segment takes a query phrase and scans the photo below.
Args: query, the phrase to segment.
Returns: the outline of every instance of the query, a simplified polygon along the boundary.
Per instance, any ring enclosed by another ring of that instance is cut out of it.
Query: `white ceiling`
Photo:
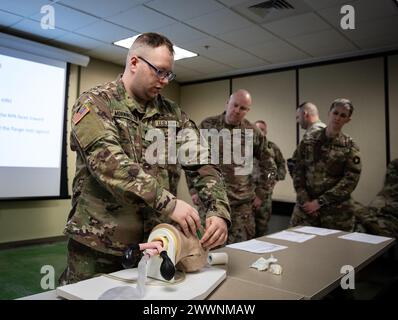
[[[199,53],[198,57],[177,61],[175,68],[178,81],[183,82],[206,79],[328,59],[362,54],[398,48],[398,5],[391,0],[287,0],[295,9],[275,11],[263,18],[245,14],[246,7],[266,0],[86,0],[0,0],[0,31],[43,42],[57,47],[64,48],[96,58],[123,65],[128,50],[114,46],[112,42],[144,32],[152,31],[166,34],[176,45]],[[344,30],[340,27],[341,7],[346,4],[352,5],[355,10],[355,30]],[[41,6],[51,4],[55,10],[55,29],[41,29],[40,21],[44,14],[40,13]]]

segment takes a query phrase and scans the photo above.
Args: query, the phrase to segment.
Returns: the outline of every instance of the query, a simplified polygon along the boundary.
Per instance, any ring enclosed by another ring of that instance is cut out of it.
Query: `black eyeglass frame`
[[[170,82],[172,81],[176,78],[176,74],[171,71],[165,71],[158,68],[148,61],[142,57],[138,56],[136,57],[140,59],[143,61],[154,70],[157,76],[161,79],[166,79]]]

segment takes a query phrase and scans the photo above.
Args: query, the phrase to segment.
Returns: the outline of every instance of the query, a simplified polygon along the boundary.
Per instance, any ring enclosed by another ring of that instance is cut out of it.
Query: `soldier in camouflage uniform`
[[[145,241],[154,224],[158,222],[172,221],[179,225],[185,234],[192,233],[196,235],[196,230],[201,227],[199,215],[195,209],[185,202],[176,198],[170,191],[169,163],[154,162],[147,155],[146,151],[153,143],[147,139],[146,134],[163,131],[167,144],[175,142],[179,148],[179,142],[168,136],[170,132],[190,128],[196,136],[191,142],[200,149],[200,135],[196,126],[176,104],[160,95],[160,90],[176,77],[172,72],[174,61],[173,44],[165,37],[155,33],[147,33],[139,36],[130,48],[127,58],[125,72],[114,81],[94,88],[81,94],[74,106],[72,112],[71,149],[77,153],[76,166],[76,173],[73,183],[72,208],[64,231],[70,238],[68,246],[68,265],[60,280],[61,284],[73,283],[93,276],[98,273],[108,273],[122,269],[121,258],[125,249],[130,245]],[[221,173],[217,167],[212,165],[184,164],[184,170],[196,174],[196,185],[206,206],[206,230],[201,240],[203,248],[210,248],[223,244],[227,238],[227,229],[230,223],[229,205]],[[176,165],[170,161],[171,168]]]
[[[353,109],[351,102],[346,99],[338,99],[333,102],[329,111],[328,124],[326,128],[318,130],[300,143],[297,152],[296,172],[294,176],[294,186],[297,193],[297,202],[294,208],[291,220],[291,226],[308,225],[349,231],[353,230],[354,214],[359,205],[350,197],[360,179],[361,163],[359,148],[349,136],[341,132],[342,127],[351,120]]]
[[[272,189],[270,193],[266,195],[266,198],[260,208],[256,210],[255,217],[256,233],[256,237],[260,237],[266,234],[267,230],[268,223],[271,217],[272,211]],[[268,140],[268,146],[271,152],[271,155],[276,165],[277,169],[277,173],[276,180],[281,181],[285,179],[286,173],[286,162],[279,147],[273,142]],[[260,169],[259,164],[257,158],[254,161],[253,177],[256,185],[260,185]],[[267,132],[267,126],[266,122],[262,120],[259,120],[255,122],[255,125],[266,138]]]
[[[254,158],[258,159],[260,167],[260,183],[256,186],[253,179],[252,172],[240,175],[236,174],[236,169],[240,166],[232,161],[231,164],[223,163],[224,155],[223,140],[219,145],[219,153],[220,167],[226,184],[228,197],[231,207],[231,215],[232,225],[229,231],[227,244],[239,242],[251,239],[255,237],[255,210],[260,207],[274,187],[276,174],[276,165],[272,158],[271,153],[267,140],[254,125],[244,118],[250,109],[251,103],[251,97],[248,91],[242,89],[233,93],[230,97],[226,105],[226,111],[219,115],[207,118],[200,123],[200,129],[215,129],[219,132],[226,129],[230,132],[235,129],[241,129],[241,133],[242,137],[240,141],[243,151],[245,142],[243,137],[245,130],[249,129],[253,134],[253,154]],[[187,180],[194,203],[196,202],[196,189],[192,187],[192,183],[189,178]]]
[[[302,140],[304,140],[311,136],[312,133],[327,126],[319,119],[319,113],[317,108],[314,103],[309,102],[305,102],[300,104],[296,111],[296,120],[300,127],[305,130],[303,135]],[[295,164],[297,160],[297,148],[293,153],[292,157],[287,160],[287,162],[289,173],[293,179]]]
[[[398,239],[398,158],[389,163],[386,174],[383,188],[377,195],[369,205],[356,213],[356,221],[364,228],[367,233],[396,238]]]

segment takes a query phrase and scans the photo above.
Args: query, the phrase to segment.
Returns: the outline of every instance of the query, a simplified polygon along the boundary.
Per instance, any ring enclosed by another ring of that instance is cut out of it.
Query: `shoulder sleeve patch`
[[[101,119],[91,107],[92,106],[87,106],[87,108],[91,108],[91,112],[85,111],[85,105],[80,108],[78,112],[83,109],[84,114],[76,123],[72,121],[72,131],[82,149],[85,150],[91,145],[95,142],[104,137],[106,133],[105,130],[105,125]]]
[[[90,112],[90,108],[89,105],[85,104],[73,115],[72,120],[72,121],[74,125],[78,124],[83,117]]]

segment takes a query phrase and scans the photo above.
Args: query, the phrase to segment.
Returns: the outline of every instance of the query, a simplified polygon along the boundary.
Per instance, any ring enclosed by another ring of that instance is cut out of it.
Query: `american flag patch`
[[[76,125],[84,116],[90,112],[90,110],[88,106],[85,105],[81,107],[77,113],[75,113],[72,119],[73,123]]]

